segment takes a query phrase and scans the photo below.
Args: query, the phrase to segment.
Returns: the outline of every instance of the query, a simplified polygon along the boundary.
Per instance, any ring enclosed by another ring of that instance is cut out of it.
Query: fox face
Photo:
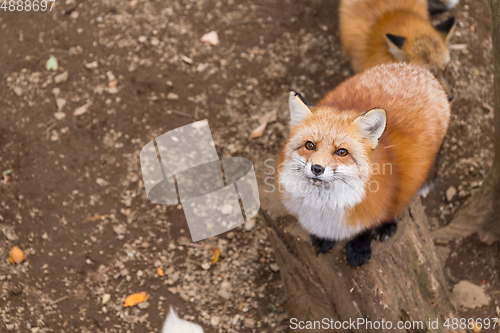
[[[360,115],[354,113],[335,110],[325,106],[316,108],[313,114],[299,94],[292,92],[289,99],[292,131],[290,138],[284,150],[284,160],[281,166],[280,179],[280,187],[284,194],[290,201],[290,210],[303,205],[313,209],[329,207],[333,209],[344,209],[352,207],[363,200],[371,171],[370,157],[386,127],[386,112],[382,109],[373,109]]]
[[[421,26],[420,31],[407,36],[403,36],[391,34],[386,34],[386,39],[389,49],[389,51],[396,60],[413,63],[428,69],[440,82],[451,101],[453,97],[450,85],[447,80],[448,67],[450,60],[450,55],[448,47],[448,42],[453,33],[455,25],[455,18],[451,18],[434,27],[430,26]]]

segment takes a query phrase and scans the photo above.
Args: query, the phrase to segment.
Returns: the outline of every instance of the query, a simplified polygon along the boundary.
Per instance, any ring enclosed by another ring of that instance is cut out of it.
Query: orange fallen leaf
[[[20,264],[21,263],[25,260],[25,257],[22,250],[19,247],[15,246],[11,248],[9,258],[12,263]]]
[[[143,291],[143,292],[132,294],[127,297],[124,302],[123,306],[126,307],[134,306],[140,303],[144,302],[148,300],[150,296],[147,292]]]
[[[472,329],[474,331],[472,332],[478,333],[483,329],[478,325],[476,321],[474,321],[473,324],[474,325]]]
[[[213,251],[214,253],[211,260],[211,263],[214,264],[219,260],[220,254],[220,250],[218,248],[214,248]]]
[[[158,267],[156,272],[158,276],[164,276],[164,272],[162,268]]]
[[[108,84],[108,87],[112,87],[116,86],[118,82],[117,80],[112,80],[114,81],[110,81]]]

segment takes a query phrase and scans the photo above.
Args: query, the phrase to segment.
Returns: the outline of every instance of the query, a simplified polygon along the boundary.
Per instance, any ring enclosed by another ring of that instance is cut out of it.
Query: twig
[[[65,296],[64,296],[56,300],[51,302],[52,305],[54,305],[63,301],[67,299],[68,299],[69,296],[67,295]]]
[[[187,243],[189,244],[184,244],[185,246],[197,248],[201,248],[205,250],[209,250],[214,248],[208,245],[204,245],[193,243]]]
[[[109,214],[104,214],[106,215],[102,215],[90,217],[85,218],[84,221],[91,221],[100,219],[104,219],[109,217]]]
[[[125,278],[121,280],[115,288],[116,291],[119,291],[119,289],[124,282],[125,282]]]
[[[176,115],[184,117],[191,118],[192,116],[186,113],[180,111],[170,110],[170,113]]]

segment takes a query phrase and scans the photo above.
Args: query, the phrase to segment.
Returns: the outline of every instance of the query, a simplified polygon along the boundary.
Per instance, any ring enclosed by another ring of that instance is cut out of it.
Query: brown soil
[[[142,182],[139,160],[140,149],[154,137],[195,120],[208,119],[219,155],[250,157],[259,170],[268,156],[276,156],[287,134],[287,93],[292,89],[302,92],[312,103],[352,73],[347,59],[342,54],[337,27],[337,3],[316,0],[224,1],[130,1],[120,0],[58,2],[53,12],[0,12],[0,66],[0,171],[13,170],[0,183],[0,332],[159,332],[169,306],[174,306],[184,318],[199,322],[207,332],[281,332],[287,328],[287,315],[278,271],[261,217],[228,233],[199,243],[221,248],[221,260],[209,266],[212,251],[193,246],[181,207],[154,205],[147,200]],[[433,229],[448,223],[458,206],[477,189],[490,167],[493,155],[492,90],[493,77],[490,10],[487,0],[462,0],[460,5],[437,21],[454,14],[460,22],[451,44],[466,44],[452,53],[451,80],[455,96],[451,126],[441,154],[438,184],[424,202]],[[465,317],[500,317],[500,297],[498,247],[484,245],[473,237],[449,245],[449,276],[483,285],[492,300],[489,306],[460,313]],[[263,137],[249,140],[249,132],[259,125],[259,117],[276,109],[278,120],[268,125]],[[145,290],[152,296],[144,308],[122,308],[125,296]],[[8,263],[8,251],[15,244],[24,250],[27,260],[19,266]],[[219,33],[220,45],[212,46],[199,42],[200,37],[213,29]],[[51,55],[58,59],[59,70],[49,72],[44,66]],[[92,100],[89,110],[81,116],[73,116],[74,110]],[[458,193],[448,201],[445,192],[453,186]],[[68,71],[68,79],[56,84],[56,76]],[[157,266],[164,269],[164,277],[156,275]],[[108,303],[102,304],[104,294],[112,296]],[[116,88],[109,86],[116,79]]]

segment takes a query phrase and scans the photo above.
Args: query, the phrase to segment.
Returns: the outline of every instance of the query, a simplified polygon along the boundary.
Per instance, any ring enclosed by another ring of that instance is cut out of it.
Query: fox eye
[[[317,148],[316,147],[314,143],[310,141],[307,141],[305,145],[305,148],[309,150],[313,150]]]
[[[348,155],[348,151],[347,150],[343,148],[339,148],[339,149],[335,151],[335,154],[340,155],[338,156],[344,157]]]

